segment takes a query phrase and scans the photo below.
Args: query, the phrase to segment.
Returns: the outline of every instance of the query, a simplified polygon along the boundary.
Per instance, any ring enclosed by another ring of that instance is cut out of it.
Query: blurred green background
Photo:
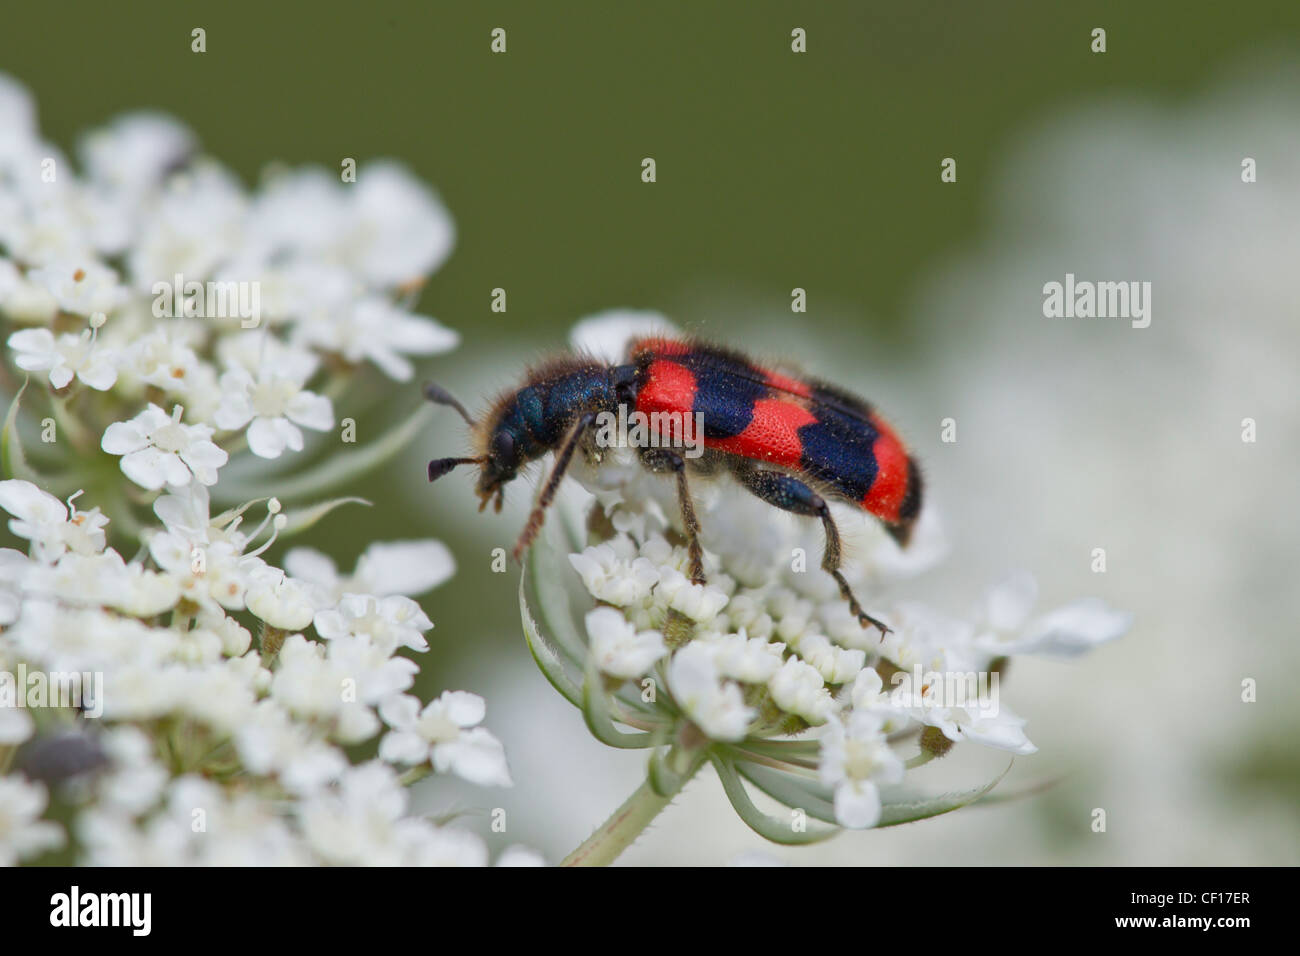
[[[784,352],[799,340],[882,367],[918,351],[922,332],[906,318],[919,281],[985,230],[997,163],[1025,127],[1101,97],[1135,97],[1174,108],[1199,94],[1219,69],[1262,48],[1300,41],[1300,4],[1187,2],[907,3],[392,3],[284,5],[249,3],[9,4],[0,28],[0,68],[33,89],[45,135],[70,149],[77,134],[127,110],[156,107],[194,127],[206,149],[253,185],[268,161],[337,167],[342,158],[396,157],[438,190],[458,225],[457,250],[424,289],[419,308],[462,332],[462,349],[421,366],[475,400],[510,381],[521,358],[559,346],[576,318],[618,305],[660,310],[688,329],[748,347]],[[462,558],[459,576],[423,602],[437,624],[435,651],[423,660],[422,690],[490,685],[503,660],[526,665],[512,583],[489,573],[485,553],[516,530],[505,518],[472,519],[467,480],[427,490],[428,512],[391,493],[398,480],[391,469],[354,489],[379,504],[328,521],[309,536],[347,568],[370,540],[438,535]],[[462,433],[450,415],[402,467],[418,469],[417,457],[457,453]],[[376,379],[358,405],[386,399],[395,413],[417,401],[414,387],[394,393]],[[488,52],[493,27],[508,30],[508,53]],[[789,313],[790,292],[808,289],[808,314]],[[958,183],[940,183],[940,160],[958,159]],[[1106,28],[1108,52],[1090,53],[1090,30]],[[789,50],[793,27],[807,30],[808,54]],[[657,183],[640,182],[642,157],[657,160]],[[207,30],[207,53],[190,52],[192,28]],[[495,287],[507,289],[508,312],[488,310]],[[1245,770],[1256,778],[1280,773],[1274,759]],[[1280,788],[1295,798],[1294,752]],[[362,439],[385,413],[362,417]]]
[[[45,133],[67,148],[76,134],[123,110],[153,107],[175,114],[195,129],[208,150],[252,183],[269,160],[337,167],[341,158],[398,157],[441,191],[461,230],[457,252],[425,292],[422,307],[464,331],[471,351],[509,334],[549,346],[575,317],[622,302],[660,308],[686,323],[709,326],[688,292],[700,282],[733,284],[781,303],[796,284],[813,290],[807,324],[818,323],[817,303],[843,299],[897,333],[900,306],[919,270],[978,228],[982,185],[1005,138],[1028,119],[1099,92],[1136,91],[1174,99],[1196,89],[1217,64],[1280,34],[1300,36],[1300,5],[1196,2],[984,3],[655,3],[315,3],[308,6],[236,3],[12,4],[0,32],[0,66],[34,89]],[[947,155],[960,159],[956,188],[940,186],[937,163]],[[498,25],[508,29],[508,54],[489,54],[489,31]],[[645,155],[658,161],[658,183],[644,188],[638,166]],[[488,314],[489,290],[508,289],[509,313]],[[808,30],[809,54],[790,53],[790,29]],[[1089,30],[1108,29],[1108,53],[1089,52]],[[190,53],[190,29],[207,30],[207,53]]]

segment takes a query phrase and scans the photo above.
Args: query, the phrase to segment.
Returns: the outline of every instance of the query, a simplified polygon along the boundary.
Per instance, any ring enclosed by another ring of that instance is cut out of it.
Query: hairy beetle
[[[900,545],[906,545],[920,509],[923,485],[920,469],[891,427],[863,400],[831,385],[761,367],[738,353],[694,340],[658,336],[633,340],[622,365],[570,354],[532,369],[524,386],[501,395],[483,417],[475,421],[455,398],[434,384],[425,387],[427,399],[455,408],[472,428],[476,452],[472,457],[433,459],[427,468],[430,482],[462,464],[478,464],[480,511],[492,500],[500,511],[505,487],[527,464],[555,451],[556,460],[513,551],[518,559],[535,538],[577,449],[595,446],[604,417],[638,413],[656,441],[637,446],[643,463],[654,471],[674,474],[694,583],[705,582],[698,523],[689,487],[689,475],[726,471],[758,498],[785,511],[821,519],[827,538],[821,567],[833,576],[859,622],[887,633],[891,629],[864,611],[841,572],[842,544],[826,498],[848,502],[876,516]],[[686,447],[693,421],[703,432],[698,458]]]

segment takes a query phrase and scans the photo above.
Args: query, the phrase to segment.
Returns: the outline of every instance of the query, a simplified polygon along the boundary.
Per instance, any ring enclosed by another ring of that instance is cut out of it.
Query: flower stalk
[[[665,760],[675,771],[672,784],[668,789],[648,778],[612,813],[608,819],[561,862],[561,866],[570,867],[605,866],[614,862],[650,825],[681,791],[684,786],[699,770],[707,760],[707,750],[682,751],[675,748]]]

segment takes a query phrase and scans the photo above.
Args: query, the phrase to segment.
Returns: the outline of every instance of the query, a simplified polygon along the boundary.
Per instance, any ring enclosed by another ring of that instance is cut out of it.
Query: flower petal
[[[121,459],[120,466],[124,474],[138,485],[149,490],[157,490],[167,483],[167,468],[166,459],[170,458],[180,464],[179,459],[152,446],[128,454]]]
[[[287,442],[287,437],[281,430],[277,428],[275,422],[283,419],[271,419],[259,417],[254,419],[247,429],[247,436],[250,450],[259,457],[271,459],[278,458],[285,449]]]
[[[114,422],[107,427],[101,441],[101,449],[110,455],[124,455],[141,450],[149,446],[149,440],[144,431],[135,420],[123,422]]]
[[[853,829],[872,828],[879,821],[882,807],[879,789],[870,782],[851,783],[846,781],[835,788],[834,797],[834,807],[836,819],[842,826]]]
[[[444,582],[455,573],[456,566],[450,550],[440,541],[430,539],[413,541],[379,542],[371,544],[358,561],[355,576],[360,587],[378,597],[397,594],[411,596],[422,594]]]
[[[286,411],[286,417],[292,421],[305,427],[321,431],[331,429],[334,423],[334,418],[332,404],[329,398],[306,391],[300,391],[290,399]]]
[[[68,514],[66,506],[55,497],[43,491],[29,481],[18,479],[0,480],[0,507],[15,517],[31,523],[59,523],[66,520]]]
[[[482,785],[510,786],[512,782],[501,743],[487,729],[475,728],[459,735],[456,739],[435,745],[433,749],[433,760],[435,768],[441,771],[449,770],[464,779]]]
[[[428,708],[441,708],[449,719],[459,727],[466,728],[479,724],[486,717],[486,704],[484,699],[479,695],[463,691],[448,691],[439,696]]]

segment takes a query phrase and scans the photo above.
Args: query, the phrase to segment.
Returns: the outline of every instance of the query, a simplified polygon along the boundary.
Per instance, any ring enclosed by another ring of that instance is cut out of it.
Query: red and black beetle
[[[516,559],[531,544],[578,448],[593,448],[601,417],[637,412],[650,422],[656,441],[637,448],[643,462],[654,471],[674,474],[695,584],[705,582],[696,516],[689,488],[689,475],[726,471],[758,498],[784,511],[821,519],[827,539],[821,567],[832,575],[861,625],[890,630],[862,609],[841,572],[841,539],[826,498],[848,502],[876,516],[900,545],[906,545],[921,506],[923,483],[919,468],[891,427],[862,399],[823,382],[766,369],[735,352],[693,340],[656,336],[631,341],[624,364],[612,364],[576,355],[561,357],[532,370],[523,386],[501,395],[484,417],[476,422],[451,395],[434,385],[426,386],[426,398],[457,409],[473,429],[476,453],[472,457],[436,459],[428,464],[430,482],[462,464],[479,464],[480,511],[493,499],[499,511],[506,486],[525,465],[554,451],[557,458],[514,549]],[[691,458],[679,444],[687,429],[668,436],[665,422],[681,422],[686,415],[703,426],[702,454]]]

